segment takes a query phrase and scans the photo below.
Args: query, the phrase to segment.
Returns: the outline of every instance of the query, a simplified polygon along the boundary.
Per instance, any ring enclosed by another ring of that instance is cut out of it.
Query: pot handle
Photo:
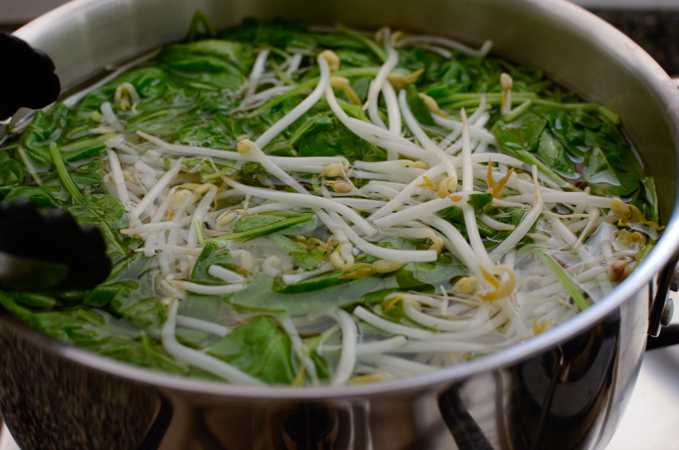
[[[669,296],[670,290],[676,292],[679,290],[679,267],[676,265],[679,260],[679,253],[671,259],[658,276],[657,287],[649,312],[649,324],[648,335],[654,338],[658,337],[663,326],[668,326],[673,316],[674,308],[673,301]]]
[[[667,264],[658,276],[657,289],[653,298],[649,313],[649,322],[648,335],[652,338],[658,338],[662,329],[667,328],[673,316],[674,308],[673,300],[669,296],[669,290],[675,292],[679,291],[679,267],[676,265],[679,260],[679,254],[676,254]],[[663,345],[650,339],[647,345],[647,349],[658,348],[679,343],[679,333],[669,332],[673,337],[676,333],[676,337],[673,341],[669,336],[662,339]],[[679,89],[679,77],[673,77],[672,81]]]

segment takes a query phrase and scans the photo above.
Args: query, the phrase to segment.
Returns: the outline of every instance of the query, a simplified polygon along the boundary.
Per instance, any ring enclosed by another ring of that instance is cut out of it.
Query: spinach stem
[[[571,278],[563,269],[559,264],[537,247],[534,247],[534,251],[559,280],[566,288],[582,312],[590,306],[576,285]]]
[[[476,107],[480,106],[480,99],[478,100],[468,100],[462,101],[447,105],[444,106],[449,109],[454,110],[463,108]],[[512,104],[522,103],[529,98],[523,97],[519,97],[513,94],[511,100]],[[501,105],[501,98],[495,99],[496,98],[486,99],[488,105]]]
[[[525,150],[521,150],[516,152],[514,156],[523,161],[527,163],[532,165],[536,165],[540,172],[547,176],[561,187],[568,187],[572,185],[557,174],[548,166],[529,152]]]
[[[259,44],[258,46],[263,49],[267,49],[273,53],[278,55],[287,60],[288,59],[292,57],[293,56],[289,53],[277,47],[271,45],[265,44]]]
[[[50,151],[53,161],[63,185],[76,202],[83,204],[84,202],[84,197],[70,175],[57,144],[53,142],[49,146]]]
[[[315,217],[315,213],[308,213],[302,215],[257,228],[246,231],[208,239],[204,242],[214,242],[238,239],[243,239],[247,240],[252,239],[273,233],[307,221],[311,220]]]
[[[75,152],[87,149],[93,146],[103,144],[108,140],[116,136],[116,133],[108,133],[98,137],[75,143],[67,145],[61,147],[60,150],[65,153]]]
[[[297,85],[297,83],[286,75],[277,63],[272,59],[271,58],[270,63],[271,67],[278,78],[286,84],[288,85],[295,86]]]
[[[503,120],[506,122],[510,122],[516,119],[530,108],[534,101],[533,99],[529,99],[517,107],[513,109],[507,114],[504,116]]]
[[[308,339],[304,341],[303,346],[306,352],[309,353],[313,350],[324,340],[336,332],[340,330],[340,324],[336,324],[324,331],[323,333]]]
[[[388,56],[385,50],[380,47],[375,41],[361,34],[356,31],[342,25],[337,25],[337,29],[341,32],[358,40],[364,44],[371,49],[382,62],[384,62],[387,60]]]
[[[500,103],[503,97],[503,93],[457,93],[436,100],[439,105],[466,103],[472,106],[480,104],[481,96],[485,95],[486,101],[490,103]],[[536,99],[538,98],[537,94],[532,93],[512,92],[512,98],[514,102],[519,103],[531,98]]]
[[[298,128],[291,136],[288,141],[288,145],[293,146],[316,122],[316,117],[308,118],[305,123]]]
[[[26,153],[23,147],[19,145],[17,151],[28,172],[29,172],[37,184],[40,186],[42,185],[42,181],[36,171],[29,157]]]
[[[194,16],[193,20],[190,27],[189,35],[187,40],[190,42],[197,40],[198,36],[198,26],[202,23],[207,34],[209,38],[215,38],[217,35],[215,29],[205,14],[199,11],[197,11]]]
[[[542,99],[535,99],[534,104],[541,106],[549,107],[567,110],[576,110],[595,111],[599,113],[602,117],[616,125],[620,124],[621,120],[619,116],[608,108],[602,105],[594,103],[560,103]]]
[[[197,239],[199,244],[203,245],[205,241],[205,237],[202,231],[199,220],[195,219],[193,222]]]

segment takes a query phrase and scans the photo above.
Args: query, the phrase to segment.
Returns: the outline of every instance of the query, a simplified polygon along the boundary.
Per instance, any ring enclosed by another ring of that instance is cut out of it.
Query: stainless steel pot
[[[4,313],[0,317],[0,342],[3,360],[0,369],[0,410],[17,441],[23,449],[160,449],[165,450],[264,449],[602,449],[609,441],[635,382],[646,341],[651,311],[656,334],[679,241],[679,220],[676,206],[679,171],[679,93],[663,70],[631,40],[589,13],[563,0],[348,0],[339,3],[295,0],[78,0],[47,14],[18,31],[17,35],[52,56],[64,86],[73,86],[109,65],[145,52],[160,45],[182,39],[196,10],[203,10],[219,29],[232,25],[251,15],[267,21],[279,16],[319,25],[345,24],[370,30],[386,24],[395,28],[453,36],[474,45],[491,38],[498,54],[542,69],[563,84],[619,113],[650,174],[656,179],[662,217],[670,220],[663,237],[647,261],[607,298],[570,321],[530,341],[488,357],[421,376],[369,385],[315,388],[252,388],[185,379],[146,371],[54,342]]]

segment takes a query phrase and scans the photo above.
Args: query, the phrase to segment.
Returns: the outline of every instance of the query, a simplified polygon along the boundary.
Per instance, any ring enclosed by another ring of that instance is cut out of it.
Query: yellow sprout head
[[[237,149],[239,153],[244,155],[247,154],[251,147],[251,146],[255,144],[249,139],[242,139],[237,145]]]
[[[500,77],[500,81],[503,93],[503,96],[500,110],[504,114],[508,113],[511,106],[511,90],[513,87],[513,80],[511,76],[506,73],[502,73]]]
[[[335,72],[339,70],[341,60],[333,51],[329,50],[325,50],[318,56],[324,58],[328,62],[329,66],[331,72]]]
[[[387,77],[387,79],[393,86],[396,91],[400,90],[404,88],[408,84],[416,81],[419,76],[424,72],[424,68],[419,70],[407,76],[402,75],[404,74],[394,72],[390,73]]]
[[[447,118],[448,116],[444,113],[441,110],[435,99],[428,95],[423,93],[419,93],[418,95],[423,101],[425,105],[431,113],[439,115]]]
[[[330,86],[343,89],[347,95],[352,104],[357,105],[361,104],[360,100],[353,89],[351,88],[350,83],[348,79],[343,77],[331,77],[329,81]]]

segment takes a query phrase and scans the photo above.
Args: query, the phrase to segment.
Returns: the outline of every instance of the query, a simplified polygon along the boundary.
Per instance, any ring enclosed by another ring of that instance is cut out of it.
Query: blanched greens
[[[114,268],[107,282],[88,292],[0,292],[1,306],[56,339],[120,360],[163,372],[236,383],[306,385],[360,383],[411,375],[495,352],[553,327],[605,296],[637,266],[659,236],[655,189],[619,128],[620,118],[604,106],[588,103],[550,81],[541,71],[488,56],[489,44],[476,51],[446,38],[416,37],[382,28],[375,36],[340,27],[330,33],[279,19],[268,25],[252,20],[219,33],[198,13],[185,43],[171,45],[101,87],[37,113],[22,133],[13,134],[0,155],[0,195],[5,202],[28,198],[42,210],[67,209],[81,225],[94,225],[103,232]]]

